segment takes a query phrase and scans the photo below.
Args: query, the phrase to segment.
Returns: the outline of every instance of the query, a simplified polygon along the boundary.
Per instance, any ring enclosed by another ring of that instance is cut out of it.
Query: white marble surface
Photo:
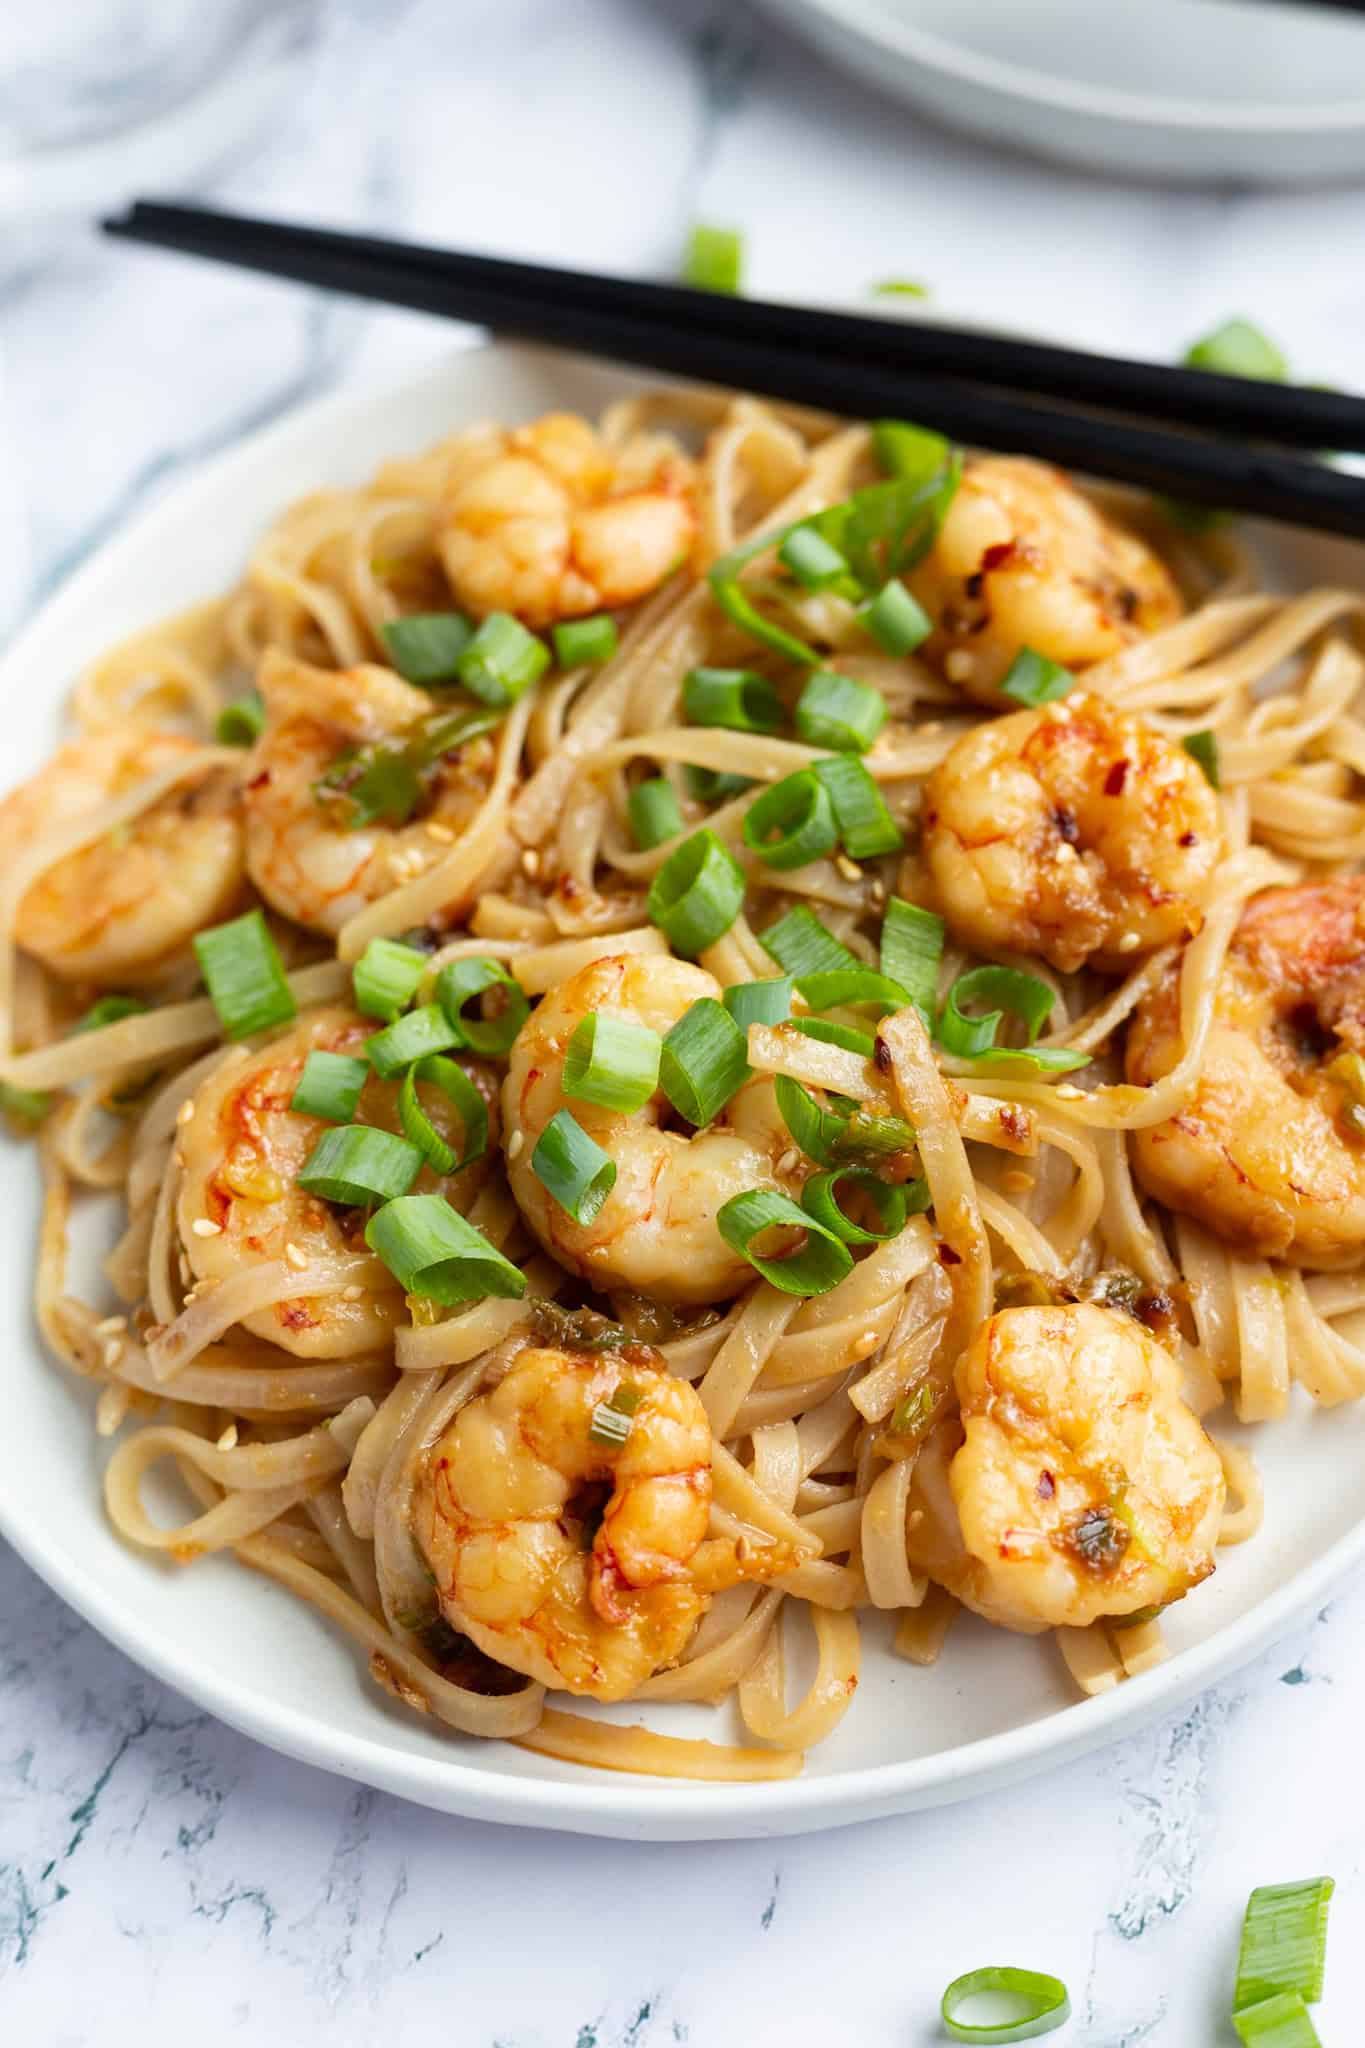
[[[1261,1664],[1149,1734],[985,1804],[785,1844],[642,1848],[463,1826],[326,1777],[257,1749],[137,1672],[6,1554],[0,1556],[0,2039],[50,2047],[446,2039],[467,2048],[622,2048],[932,2042],[937,1991],[959,1969],[1003,1959],[1059,1970],[1074,1987],[1074,2048],[1231,2044],[1224,2014],[1242,1901],[1251,1884],[1328,1869],[1337,1877],[1335,1969],[1320,2021],[1328,2047],[1351,2039],[1352,1961],[1365,1911],[1357,1703],[1365,1686],[1365,1587],[1357,1585]],[[1146,190],[1069,176],[956,142],[821,70],[732,0],[336,0],[288,120],[203,187],[224,202],[633,271],[669,269],[688,220],[735,221],[747,230],[754,289],[844,297],[891,273],[928,279],[941,307],[1162,357],[1233,310],[1263,320],[1307,376],[1359,382],[1365,190],[1279,196]],[[0,624],[23,614],[120,520],[221,446],[311,393],[347,380],[380,378],[449,342],[436,326],[106,246],[74,226],[45,237],[29,265],[0,286]]]

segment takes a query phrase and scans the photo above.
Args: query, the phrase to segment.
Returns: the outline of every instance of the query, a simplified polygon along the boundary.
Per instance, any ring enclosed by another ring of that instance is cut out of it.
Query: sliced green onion
[[[1206,729],[1184,736],[1181,742],[1183,748],[1199,765],[1211,787],[1217,790],[1221,788],[1221,773],[1216,735],[1210,730]]]
[[[885,1243],[899,1234],[909,1212],[904,1188],[886,1183],[870,1170],[852,1165],[817,1173],[802,1189],[802,1205],[817,1222],[849,1244]],[[878,1228],[866,1228],[849,1217],[841,1205],[839,1190],[843,1182],[851,1183],[875,1210]]]
[[[525,1276],[439,1194],[424,1194],[392,1200],[371,1218],[365,1229],[366,1244],[383,1260],[407,1294],[449,1305],[487,1297],[520,1298],[526,1289]]]
[[[861,623],[884,650],[893,655],[907,655],[928,638],[933,629],[931,620],[902,581],[893,579],[888,581],[876,595],[859,613]]]
[[[380,1128],[351,1124],[328,1129],[320,1137],[296,1176],[298,1187],[344,1206],[363,1206],[405,1195],[422,1166],[422,1152],[406,1139]]]
[[[1288,364],[1282,352],[1258,329],[1245,319],[1233,318],[1187,349],[1185,360],[1186,366],[1225,375],[1280,382],[1288,378]]]
[[[1302,1998],[1296,1993],[1285,1992],[1233,2012],[1232,2025],[1246,2048],[1321,2048],[1320,2039]]]
[[[1029,648],[1020,648],[1000,685],[1001,692],[1025,707],[1036,708],[1065,697],[1075,685],[1075,678],[1070,671]]]
[[[874,970],[857,965],[846,969],[820,970],[796,976],[796,988],[814,1011],[854,1005],[872,1004],[881,1016],[907,1007],[908,993],[899,983]]]
[[[915,1142],[912,1128],[899,1118],[877,1117],[858,1106],[838,1111],[819,1106],[805,1088],[784,1074],[774,1079],[776,1103],[792,1139],[804,1154],[826,1168],[862,1163],[868,1158],[893,1157],[908,1152]]]
[[[610,1156],[586,1133],[569,1111],[560,1109],[546,1126],[530,1160],[533,1172],[555,1201],[580,1225],[590,1224],[601,1210],[617,1179],[617,1166]]]
[[[365,1059],[315,1049],[309,1053],[289,1106],[295,1112],[339,1124],[349,1124],[353,1119],[360,1096],[371,1070]]]
[[[407,1013],[365,1041],[366,1054],[373,1069],[383,1079],[392,1079],[426,1056],[443,1051],[460,1042],[457,1029],[440,1004],[430,1003]]]
[[[939,1038],[946,1051],[969,1057],[992,1046],[1006,1009],[1024,1024],[1030,1046],[1036,1039],[1057,1001],[1053,989],[1040,979],[1014,969],[984,965],[960,975],[949,990],[940,1020]],[[1003,1007],[980,1017],[965,1017],[960,1006],[967,1002],[996,1002]]]
[[[818,667],[820,657],[814,648],[765,617],[759,610],[740,580],[741,571],[747,562],[784,536],[763,535],[746,542],[713,563],[708,571],[708,581],[715,601],[724,614],[749,637],[807,667]]]
[[[807,589],[819,592],[849,577],[850,567],[844,555],[814,527],[802,524],[792,528],[777,549],[779,562]]]
[[[231,700],[220,710],[216,724],[216,738],[220,744],[244,747],[251,747],[266,729],[266,708],[260,692],[254,688]]]
[[[862,963],[832,935],[810,909],[803,905],[795,907],[761,933],[760,938],[765,950],[792,976],[817,971],[859,967]]]
[[[815,762],[814,769],[832,801],[844,849],[853,860],[869,859],[901,849],[903,837],[890,813],[877,783],[857,756],[842,753]]]
[[[906,279],[887,279],[875,283],[869,287],[870,292],[877,296],[901,296],[919,299],[924,299],[930,296],[930,288],[922,282]]]
[[[880,961],[882,973],[902,986],[929,1026],[936,1010],[938,972],[945,941],[944,920],[931,912],[893,896],[888,902],[880,937]]]
[[[832,852],[838,844],[839,830],[830,796],[815,773],[806,768],[784,778],[764,791],[746,811],[742,828],[744,844],[774,870],[785,871],[801,867]]]
[[[727,1008],[713,998],[703,998],[692,1004],[664,1038],[659,1073],[665,1094],[681,1115],[699,1129],[709,1124],[749,1077],[746,1033]]]
[[[567,621],[554,626],[552,634],[556,660],[561,668],[567,670],[583,666],[605,664],[616,654],[619,642],[615,621],[606,613],[587,618]]]
[[[929,1425],[938,1407],[939,1397],[931,1385],[921,1385],[899,1402],[893,1410],[890,1420],[891,1434],[921,1439],[927,1434]],[[922,1188],[927,1198],[927,1182],[914,1183],[915,1192]],[[919,1207],[927,1206],[927,1202],[922,1202]]]
[[[465,688],[487,705],[504,706],[512,704],[541,677],[552,661],[549,648],[509,613],[496,612],[486,616],[456,662],[456,675]]]
[[[529,1013],[529,1001],[515,978],[500,962],[479,955],[452,961],[441,970],[436,983],[436,997],[456,1034],[454,1042],[486,1056],[500,1056],[509,1051]],[[489,991],[500,991],[502,1007],[493,1015],[469,1016],[468,1005]]]
[[[672,785],[660,776],[638,784],[630,793],[627,804],[627,813],[634,839],[641,850],[649,850],[682,833],[685,825],[677,795]]]
[[[828,1292],[852,1269],[853,1259],[842,1239],[784,1195],[772,1190],[754,1190],[729,1198],[716,1214],[721,1236],[731,1249],[746,1259],[764,1279],[783,1292],[804,1297]],[[794,1228],[804,1232],[804,1242],[783,1256],[761,1256],[754,1247],[770,1230]]]
[[[459,661],[473,637],[473,627],[460,612],[415,614],[382,624],[379,634],[394,668],[408,681],[419,686],[453,682],[457,678]]]
[[[911,422],[885,418],[874,423],[872,431],[873,451],[879,466],[886,475],[918,483],[929,483],[951,468],[953,455],[951,444],[940,434]]]
[[[769,979],[732,985],[723,990],[722,1002],[746,1036],[750,1024],[774,1025],[783,1022],[790,1016],[793,978],[788,975]]]
[[[355,1005],[364,1014],[388,1022],[396,1018],[412,1000],[428,965],[427,956],[413,948],[390,939],[374,939],[353,968],[353,990]]]
[[[422,779],[405,743],[384,740],[341,754],[312,786],[313,797],[334,824],[345,830],[356,830],[378,822],[396,827],[409,821],[423,797]]]
[[[683,260],[682,271],[683,282],[698,289],[733,295],[741,291],[743,256],[743,237],[737,230],[699,223],[690,229]]]
[[[875,1058],[875,1040],[871,1034],[822,1018],[803,1017],[790,1020],[793,1028],[802,1035],[818,1042],[832,1044],[866,1059]]]
[[[259,907],[238,918],[194,935],[194,951],[224,1036],[239,1040],[288,1021],[298,1011],[276,947]]]
[[[73,1028],[73,1035],[103,1028],[132,1016],[147,1013],[148,1004],[135,996],[120,994],[107,994],[97,999]]]
[[[718,771],[695,764],[686,764],[683,771],[689,797],[705,803],[714,803],[742,793],[754,786],[754,778],[728,771]]]
[[[1233,2010],[1254,2005],[1278,1992],[1298,1993],[1309,2004],[1322,1996],[1329,1910],[1335,1882],[1328,1876],[1254,1889],[1250,1896],[1243,1922]]]
[[[1003,2044],[1038,2038],[1064,2025],[1070,2016],[1070,2001],[1064,1982],[1053,1976],[1011,1967],[985,1967],[964,1974],[947,1987],[940,2002],[944,2030],[954,2039],[977,2044]],[[1014,2007],[1014,2018],[975,2024],[963,2018],[964,2010],[979,1998],[1008,1999]]]
[[[685,718],[693,725],[767,734],[777,734],[786,720],[783,705],[771,682],[752,670],[697,667],[689,671],[684,680],[682,701]]]
[[[616,1407],[613,1402],[602,1402],[594,1407],[589,1423],[588,1434],[590,1441],[603,1446],[618,1448],[626,1442],[633,1426],[630,1412]]]
[[[872,744],[886,721],[887,705],[879,692],[868,685],[834,671],[818,671],[807,679],[794,713],[797,735],[808,744],[844,752],[862,753]]]
[[[653,878],[646,902],[647,914],[654,925],[664,932],[677,953],[691,959],[716,942],[731,926],[744,901],[745,881],[742,869],[714,833],[705,828],[689,837],[671,854]]]
[[[662,1042],[657,1032],[603,1013],[586,1015],[574,1029],[565,1054],[561,1083],[564,1094],[572,1099],[581,1099],[621,1113],[634,1113],[648,1101],[658,1087]]]
[[[35,1127],[44,1120],[53,1104],[50,1094],[24,1089],[6,1081],[0,1081],[0,1112],[17,1124]]]
[[[444,1177],[462,1169],[486,1153],[488,1142],[488,1114],[486,1102],[475,1084],[457,1062],[438,1054],[425,1057],[407,1070],[400,1087],[398,1107],[404,1132],[435,1172]],[[436,1128],[416,1092],[419,1081],[438,1087],[461,1118],[463,1150],[458,1154]]]

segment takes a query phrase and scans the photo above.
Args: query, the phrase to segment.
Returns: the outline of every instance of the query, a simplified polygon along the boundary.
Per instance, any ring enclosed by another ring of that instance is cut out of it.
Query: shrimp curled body
[[[1213,1023],[1197,1087],[1189,1102],[1170,1120],[1131,1134],[1135,1168],[1145,1187],[1168,1207],[1191,1214],[1242,1251],[1323,1267],[1353,1263],[1365,1248],[1365,1129],[1354,1055],[1365,1053],[1365,877],[1350,877],[1266,891],[1247,905],[1220,976]],[[1135,1013],[1126,1045],[1128,1078],[1145,1085],[1169,1071],[1180,1055],[1179,969],[1173,968]]]
[[[1143,721],[1093,696],[1074,694],[1062,702],[981,723],[956,743],[925,785],[923,849],[954,936],[979,950],[1040,954],[1062,971],[1130,966],[1134,957],[1199,930],[1202,899],[1221,859],[1224,837],[1217,797],[1194,759]]]
[[[1002,1309],[982,1326],[955,1366],[962,1413],[931,1437],[915,1474],[910,1545],[911,1559],[987,1620],[1024,1633],[1121,1617],[1176,1599],[1210,1574],[1226,1489],[1221,1464],[1202,1427],[1180,1394],[1174,1357],[1136,1322],[1111,1309],[1079,1303]]]
[[[445,1618],[500,1663],[552,1687],[611,1701],[626,1698],[653,1672],[678,1660],[710,1599],[694,1573],[707,1531],[711,1493],[711,1433],[694,1388],[651,1364],[644,1349],[588,1355],[540,1347],[523,1350],[497,1386],[464,1406],[432,1450],[414,1496],[413,1533],[432,1570]],[[601,1440],[593,1416],[605,1407],[625,1432],[623,1441]]]
[[[689,554],[696,532],[693,465],[675,444],[663,437],[636,435],[618,448],[609,448],[589,423],[572,414],[549,414],[521,429],[473,436],[457,456],[446,482],[437,541],[456,602],[478,615],[506,610],[534,627],[636,602],[656,588]]]
[[[696,1000],[721,994],[714,977],[695,965],[665,957],[614,956],[594,961],[550,993],[523,1026],[511,1050],[503,1097],[506,1153],[511,1190],[528,1224],[558,1261],[602,1290],[626,1289],[672,1305],[709,1303],[730,1297],[753,1278],[753,1268],[724,1242],[716,1225],[716,1212],[729,1197],[757,1187],[795,1193],[803,1176],[767,1077],[750,1078],[706,1129],[690,1134],[660,1127],[667,1100],[658,1091],[644,1107],[630,1115],[564,1096],[563,1067],[568,1042],[581,1020],[600,1013],[666,1034]],[[564,1107],[617,1166],[615,1185],[592,1221],[577,1223],[546,1189],[533,1169],[533,1154],[546,1125]]]

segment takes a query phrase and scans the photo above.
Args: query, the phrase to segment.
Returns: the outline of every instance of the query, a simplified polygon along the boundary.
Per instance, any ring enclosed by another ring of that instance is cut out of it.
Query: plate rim
[[[639,1839],[713,1839],[811,1831],[956,1800],[1078,1757],[1163,1714],[1240,1668],[1285,1633],[1365,1556],[1365,1517],[1243,1614],[1159,1667],[1093,1699],[1083,1699],[1003,1731],[924,1756],[757,1784],[692,1781],[590,1771],[572,1780],[487,1772],[462,1763],[457,1752],[437,1760],[315,1723],[248,1683],[207,1676],[117,1593],[93,1588],[75,1556],[0,1491],[0,1530],[38,1577],[135,1663],[241,1732],[280,1753],[441,1811],[477,1820]],[[296,407],[193,469],[104,541],[41,604],[0,655],[0,698],[44,643],[62,638],[67,622],[128,555],[139,555],[204,501],[211,503],[231,490],[234,474],[373,405],[449,395],[462,361],[491,352],[533,368],[574,365],[639,380],[627,367],[521,344],[490,342],[436,351],[428,361],[397,376],[357,382]],[[34,1329],[32,1347],[50,1371],[59,1372]]]
[[[781,18],[817,16],[836,29],[867,44],[891,49],[908,62],[936,71],[979,90],[1090,120],[1120,121],[1135,127],[1214,131],[1229,135],[1301,136],[1315,141],[1326,131],[1346,133],[1365,127],[1365,95],[1291,110],[1264,102],[1248,101],[1238,104],[1126,92],[1120,88],[1076,84],[1000,58],[988,57],[957,44],[933,30],[902,21],[864,0],[761,0],[767,10]]]

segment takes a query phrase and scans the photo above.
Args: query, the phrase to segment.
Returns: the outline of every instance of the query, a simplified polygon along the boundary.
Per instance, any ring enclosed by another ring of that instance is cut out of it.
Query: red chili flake
[[[892,1056],[889,1048],[880,1037],[876,1040],[874,1056],[874,1063],[879,1070],[889,1071],[892,1065]]]
[[[938,1248],[938,1257],[941,1264],[946,1267],[956,1266],[962,1263],[961,1255],[945,1242],[940,1242]]]
[[[267,768],[248,780],[243,786],[245,790],[252,791],[268,786],[272,780],[271,771]]]
[[[1183,848],[1193,847],[1197,843],[1197,834],[1193,831],[1186,831],[1180,835],[1178,843]]]
[[[1014,554],[1016,545],[1014,540],[993,544],[986,549],[981,558],[981,571],[988,573],[1005,565]]]
[[[1056,1492],[1056,1486],[1053,1474],[1045,1469],[1039,1475],[1036,1490],[1039,1497],[1046,1500],[1054,1497]]]
[[[967,598],[974,601],[980,598],[984,584],[984,572],[979,570],[967,577],[964,586],[964,591]]]
[[[1122,794],[1125,786],[1130,763],[1126,759],[1120,759],[1113,764],[1108,772],[1104,786],[1104,793],[1108,796],[1116,797]]]

